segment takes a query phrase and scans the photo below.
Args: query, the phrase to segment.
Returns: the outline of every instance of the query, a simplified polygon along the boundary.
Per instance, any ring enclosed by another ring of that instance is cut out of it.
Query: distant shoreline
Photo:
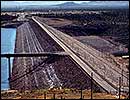
[[[18,21],[16,22],[7,22],[9,21],[5,22],[4,24],[1,24],[1,28],[16,28],[22,24],[23,22]]]

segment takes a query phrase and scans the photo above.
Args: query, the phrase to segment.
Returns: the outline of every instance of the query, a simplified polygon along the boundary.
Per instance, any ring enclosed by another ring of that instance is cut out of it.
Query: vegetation
[[[53,13],[53,11],[47,14],[35,14],[40,17],[55,18],[61,18],[71,20],[73,21],[73,23],[72,25],[68,25],[58,28],[60,30],[72,36],[78,36],[93,35],[104,36],[108,36],[113,40],[116,42],[118,42],[124,45],[128,48],[129,48],[129,14],[129,10],[125,9],[126,10],[121,10],[115,9],[117,10],[102,10],[92,11],[84,12],[87,10],[80,10],[74,11],[76,10],[72,10],[68,12],[65,10],[61,12],[57,13]],[[76,13],[77,12],[79,13]]]
[[[1,21],[12,21],[12,20],[17,18],[17,16],[13,16],[6,14],[5,15],[1,15]]]
[[[1,98],[4,99],[82,99],[80,98],[85,99],[91,99],[91,94],[90,90],[83,90],[82,93],[82,98],[81,95],[81,90],[71,89],[66,89],[68,88],[62,89],[58,89],[55,88],[51,89],[47,89],[49,90],[43,89],[35,90],[31,90],[21,91],[23,92],[14,90],[10,91],[5,91],[1,92]],[[106,93],[101,93],[93,92],[93,99],[119,99],[117,98],[116,97],[116,96]],[[122,99],[126,98],[122,96],[121,96]]]

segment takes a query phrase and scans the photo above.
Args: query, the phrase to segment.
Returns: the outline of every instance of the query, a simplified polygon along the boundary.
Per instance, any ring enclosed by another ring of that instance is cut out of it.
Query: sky
[[[2,7],[12,5],[52,5],[59,4],[67,2],[72,2],[79,3],[86,2],[90,2],[88,1],[1,1],[1,5]]]
[[[85,2],[91,2],[89,1],[78,1],[74,0],[76,1],[1,1],[1,8],[6,7],[15,6],[28,5],[54,5],[63,3],[68,2],[80,3]],[[115,1],[111,2],[107,1],[103,1],[102,3],[100,1],[96,1],[96,2],[100,2],[100,3],[97,4],[100,5],[101,3],[101,5],[104,4],[112,5],[119,4],[121,5],[126,4],[128,5],[129,2],[127,1]],[[96,4],[98,3],[94,3]]]

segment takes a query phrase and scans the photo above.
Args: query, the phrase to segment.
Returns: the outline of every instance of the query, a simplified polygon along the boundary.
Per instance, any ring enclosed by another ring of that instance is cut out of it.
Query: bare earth
[[[81,92],[80,90],[72,89],[52,89],[48,90],[42,89],[41,90],[37,90],[27,91],[21,92],[14,90],[1,92],[1,95],[2,99],[46,99],[44,98],[49,99],[62,99],[60,98],[65,99],[80,99],[81,97]],[[105,93],[94,93],[93,91],[93,99],[118,99],[118,97],[117,96]],[[82,93],[82,98],[85,99],[91,99],[91,94],[90,90],[83,90]],[[122,96],[121,95],[121,99],[123,99],[126,97]],[[55,97],[54,95],[55,93]]]
[[[48,25],[55,27],[60,27],[72,24],[72,21],[66,19],[58,18],[43,18],[44,22]]]

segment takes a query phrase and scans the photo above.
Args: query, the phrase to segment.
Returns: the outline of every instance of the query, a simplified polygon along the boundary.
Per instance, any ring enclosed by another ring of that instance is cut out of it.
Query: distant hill
[[[82,5],[72,2],[68,2],[64,3],[55,5],[56,6],[64,7],[68,7],[69,5],[69,7],[74,6],[80,6]]]
[[[129,9],[129,1],[92,1],[88,2],[77,3],[71,2],[67,2],[55,5],[20,5],[20,6],[13,4],[13,6],[5,6],[1,7],[1,11],[11,11],[9,10],[13,11],[12,10],[16,11],[27,10],[38,10],[42,9],[40,10],[45,9],[79,9],[83,8],[88,9],[114,9],[112,8],[117,9]]]
[[[89,2],[83,2],[79,4],[77,3],[72,2],[68,2],[56,5],[57,7],[66,8],[93,8],[91,9],[96,8],[100,8],[105,9],[110,8],[108,9],[114,8],[118,8],[116,9],[120,8],[124,9],[122,8],[129,8],[129,2],[127,1],[91,1]]]
[[[113,6],[117,5],[121,6],[122,5],[129,5],[129,2],[127,1],[91,1],[87,3],[85,2],[80,3],[83,5],[87,4],[88,5],[113,5]]]
[[[85,2],[81,3],[82,6],[89,6],[97,8],[99,7],[108,8],[123,8],[121,7],[125,8],[129,8],[129,2],[127,1],[91,1],[87,3]]]

